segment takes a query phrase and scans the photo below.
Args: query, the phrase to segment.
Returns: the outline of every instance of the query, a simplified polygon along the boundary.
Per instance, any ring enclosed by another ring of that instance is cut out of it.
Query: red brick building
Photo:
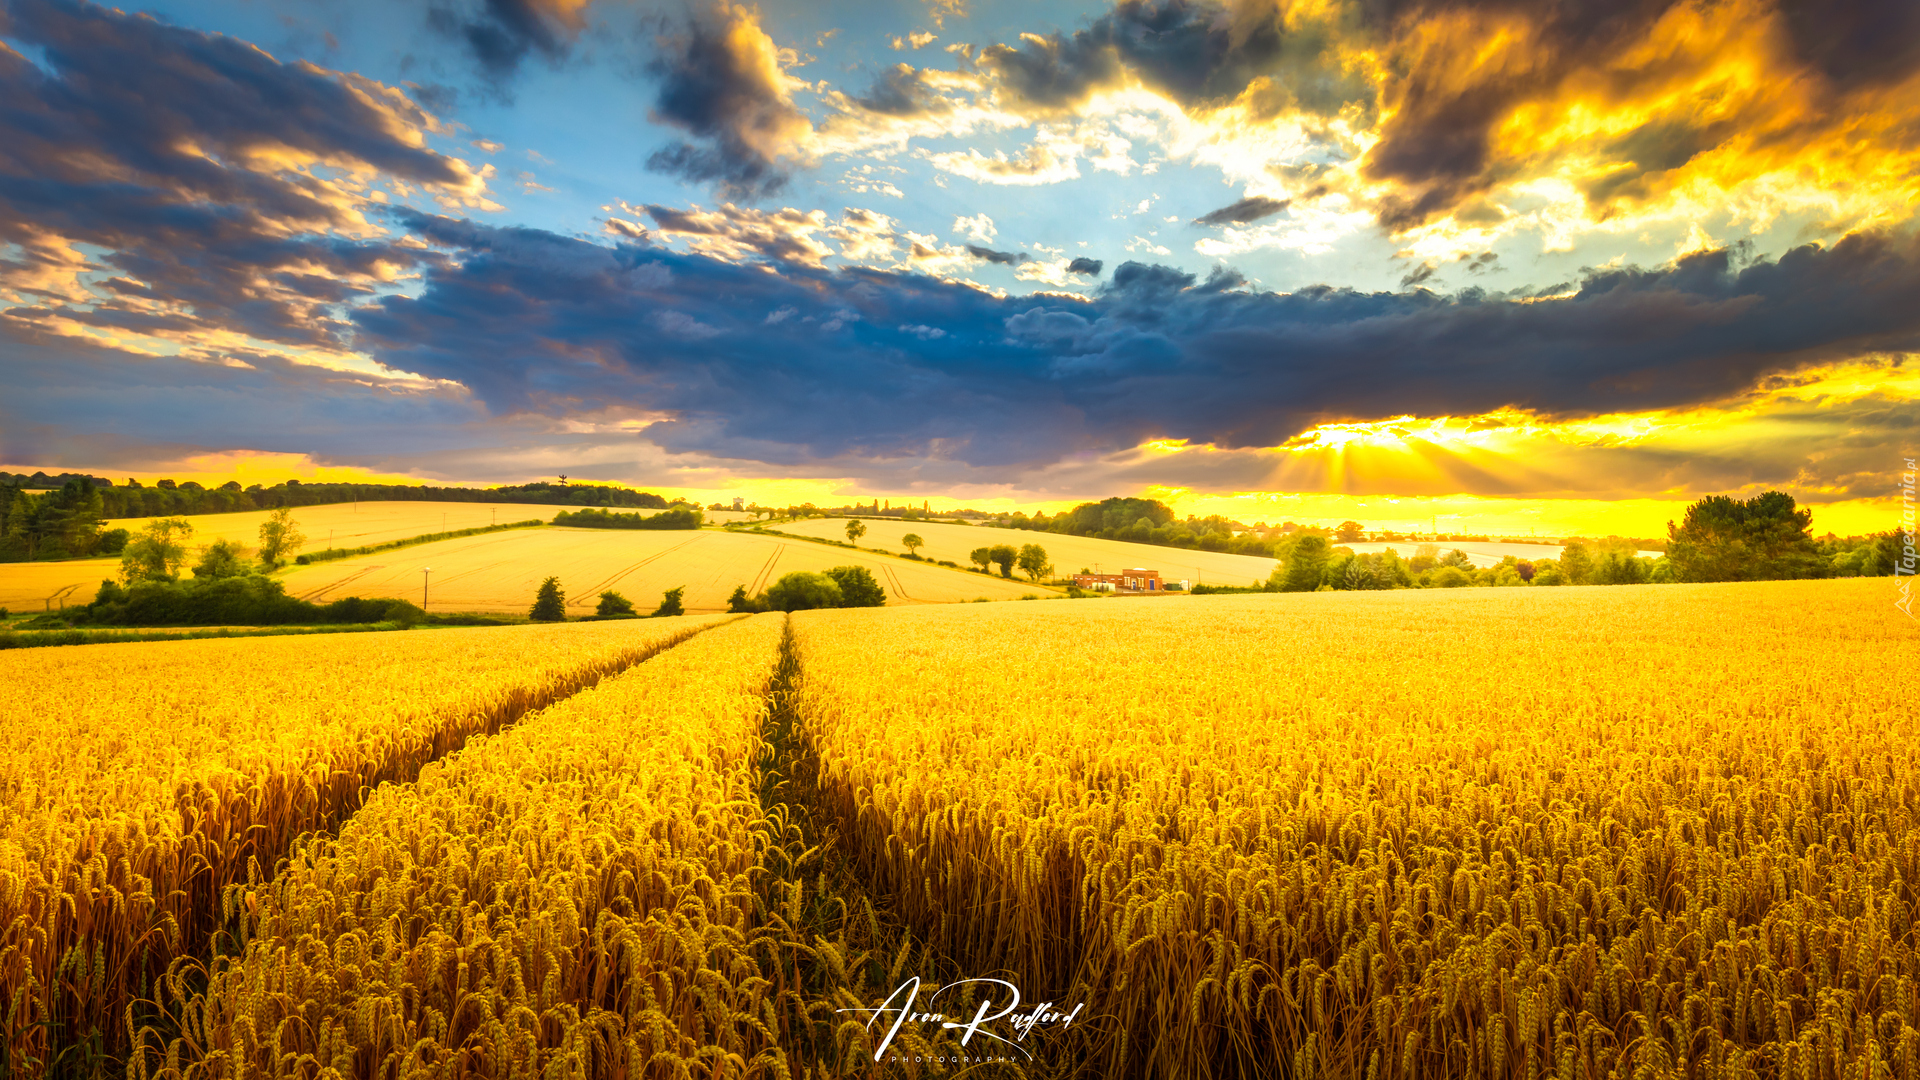
[[[1123,570],[1117,574],[1078,574],[1073,577],[1074,586],[1091,591],[1130,592],[1157,592],[1164,588],[1159,572],[1153,569],[1133,568]]]

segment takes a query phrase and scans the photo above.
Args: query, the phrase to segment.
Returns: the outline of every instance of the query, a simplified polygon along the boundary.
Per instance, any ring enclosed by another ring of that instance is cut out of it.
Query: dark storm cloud
[[[694,140],[678,142],[653,153],[647,163],[649,169],[716,186],[727,197],[746,200],[769,196],[784,187],[790,176],[786,158],[797,154],[797,140],[812,128],[805,114],[793,105],[782,81],[776,49],[746,10],[722,7],[690,16],[675,32],[660,35],[648,70],[660,80],[652,115],[655,121],[687,131]]]
[[[967,244],[964,249],[973,257],[992,264],[1012,266],[1023,264],[1031,258],[1026,252],[1016,253],[999,251],[975,244]]]
[[[1249,196],[1194,219],[1194,224],[1204,226],[1216,226],[1248,223],[1277,214],[1287,209],[1292,200],[1278,200],[1263,196]]]
[[[1080,257],[1076,257],[1067,265],[1067,272],[1092,277],[1098,277],[1102,272],[1104,264],[1102,260]]]
[[[1807,247],[1736,270],[1725,251],[1694,255],[1666,269],[1592,272],[1573,297],[1545,302],[1311,288],[1285,294],[1232,290],[1238,276],[1221,267],[1205,284],[1173,268],[1124,263],[1090,302],[1045,296],[1003,297],[939,279],[862,269],[784,268],[781,274],[636,245],[612,250],[534,230],[499,230],[443,219],[415,219],[420,234],[463,254],[432,271],[418,299],[395,296],[358,309],[361,343],[393,367],[463,383],[495,412],[552,412],[612,404],[676,414],[646,436],[668,448],[790,464],[833,458],[942,455],[976,466],[1034,465],[1156,438],[1181,438],[1227,447],[1272,446],[1326,419],[1478,413],[1508,405],[1558,417],[1683,406],[1724,399],[1769,373],[1811,362],[1920,346],[1920,254],[1913,241],[1857,234],[1830,248]]]
[[[477,6],[459,7],[437,3],[429,9],[429,25],[462,43],[488,78],[498,84],[510,79],[529,55],[538,54],[551,61],[563,58],[583,25],[578,10],[571,5],[531,0],[484,0]]]
[[[46,0],[16,0],[5,7],[7,37],[37,50],[52,73],[0,47],[0,253],[10,241],[20,254],[0,259],[0,282],[77,319],[122,326],[141,320],[160,330],[188,304],[197,323],[269,339],[313,344],[333,341],[335,329],[314,307],[351,299],[365,289],[348,281],[415,262],[420,255],[379,240],[344,240],[324,233],[360,224],[355,199],[282,161],[292,156],[337,164],[358,163],[414,184],[477,190],[477,180],[464,164],[411,144],[410,131],[431,121],[391,88],[303,64],[282,64],[247,44],[93,6]],[[108,296],[78,294],[68,261],[74,243],[106,249],[95,266],[118,273],[101,284]],[[143,301],[176,305],[171,315],[116,313],[114,303]],[[101,303],[91,314],[59,306],[77,302]],[[13,318],[41,318],[45,314],[15,308]]]
[[[1064,111],[1131,76],[1187,107],[1221,104],[1238,97],[1257,77],[1271,78],[1255,110],[1268,116],[1290,106],[1329,116],[1350,103],[1371,101],[1372,91],[1363,79],[1345,71],[1332,50],[1334,26],[1302,18],[1288,29],[1280,5],[1245,3],[1232,7],[1192,0],[1121,0],[1112,10],[1073,34],[1028,35],[1021,45],[995,45],[982,50],[977,63],[1020,103],[1041,111]]]

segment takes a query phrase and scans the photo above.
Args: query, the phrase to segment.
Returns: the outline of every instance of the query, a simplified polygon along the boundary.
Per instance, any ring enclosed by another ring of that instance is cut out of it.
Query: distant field
[[[868,531],[859,544],[901,553],[900,537],[915,532],[928,543],[918,553],[929,558],[951,560],[966,567],[969,553],[980,546],[1038,544],[1045,548],[1057,573],[1063,576],[1079,572],[1083,568],[1109,574],[1125,568],[1156,568],[1164,580],[1240,585],[1267,578],[1276,564],[1274,559],[1171,548],[1120,541],[986,527],[924,522],[864,520]],[[844,540],[845,519],[818,519],[779,525],[780,531]]]
[[[423,568],[431,566],[430,611],[526,611],[542,578],[558,576],[573,614],[591,613],[602,590],[618,590],[645,613],[667,589],[685,586],[683,602],[689,611],[723,611],[734,588],[744,584],[755,594],[787,572],[853,564],[870,567],[894,604],[1016,598],[1037,591],[1029,584],[777,536],[715,531],[640,531],[553,528],[495,533],[291,569],[285,576],[289,594],[321,602],[351,595],[421,599]]]
[[[69,604],[91,602],[101,580],[118,577],[119,560],[115,558],[43,563],[0,563],[0,607],[15,613],[36,612]]]
[[[384,501],[334,504],[294,508],[293,517],[307,540],[301,551],[311,552],[333,547],[361,547],[426,534],[531,519],[549,521],[565,507],[539,504]],[[189,546],[221,540],[237,541],[251,548],[258,545],[258,530],[269,511],[250,511],[224,514],[194,515],[187,518],[194,529]],[[106,527],[138,531],[153,518],[110,519]]]

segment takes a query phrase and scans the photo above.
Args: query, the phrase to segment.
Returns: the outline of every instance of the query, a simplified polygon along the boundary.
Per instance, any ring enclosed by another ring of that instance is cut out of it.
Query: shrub
[[[636,614],[633,604],[620,593],[613,591],[607,591],[599,594],[599,601],[595,614],[599,616],[631,615]]]
[[[826,574],[838,586],[841,596],[838,607],[877,607],[886,604],[886,593],[867,568],[858,566],[839,566],[827,570]]]
[[[684,615],[684,608],[682,602],[682,596],[684,592],[684,586],[664,591],[662,603],[651,613],[653,617],[670,617]]]
[[[840,607],[842,599],[839,584],[829,575],[804,571],[796,571],[783,576],[764,594],[768,609],[789,612],[799,610]]]

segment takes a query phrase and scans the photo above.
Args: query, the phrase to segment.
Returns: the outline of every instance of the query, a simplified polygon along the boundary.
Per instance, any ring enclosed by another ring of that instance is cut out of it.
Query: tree
[[[1439,566],[1433,573],[1431,579],[1433,586],[1443,588],[1451,588],[1471,586],[1474,578],[1456,566]]]
[[[879,607],[886,603],[886,593],[868,568],[857,566],[841,566],[832,568],[825,572],[839,588],[841,596],[839,607]]]
[[[306,538],[298,529],[290,506],[281,506],[271,512],[259,529],[260,548],[259,558],[265,569],[276,569],[304,543]]]
[[[867,529],[863,522],[856,519],[848,521],[845,530],[849,542],[857,546],[858,539],[866,533]]]
[[[766,610],[763,602],[758,602],[749,596],[745,585],[739,585],[730,596],[728,602],[728,613],[752,613]]]
[[[596,609],[596,615],[601,616],[636,615],[632,602],[616,591],[606,591],[599,594],[599,602]]]
[[[924,545],[925,541],[917,534],[913,533],[907,533],[901,539],[901,544],[908,549],[909,553],[917,555],[917,549]]]
[[[1571,541],[1563,549],[1559,562],[1560,574],[1568,585],[1587,585],[1592,577],[1593,561],[1591,553],[1585,544],[1578,541]]]
[[[1651,561],[1618,551],[1609,551],[1595,566],[1590,576],[1591,583],[1603,585],[1645,584],[1651,579]]]
[[[790,611],[836,607],[841,606],[842,596],[838,585],[833,578],[821,573],[797,571],[786,574],[766,591],[765,601],[769,610]]]
[[[1436,565],[1453,567],[1468,573],[1473,570],[1474,565],[1469,555],[1462,550],[1456,548],[1437,560]]]
[[[565,595],[560,587],[557,577],[549,576],[541,583],[529,615],[531,620],[537,622],[561,622],[565,620]]]
[[[128,585],[138,581],[169,581],[175,578],[186,557],[184,538],[192,533],[192,525],[183,518],[154,519],[130,540],[122,553],[121,576]]]
[[[1683,582],[1762,580],[1818,576],[1822,569],[1817,547],[1810,534],[1811,510],[1798,510],[1792,497],[1780,491],[1769,491],[1744,501],[1724,496],[1708,496],[1689,506],[1680,525],[1669,522],[1668,556],[1676,577]]]
[[[1026,544],[1021,547],[1017,556],[1017,564],[1020,570],[1028,575],[1031,581],[1037,583],[1045,576],[1050,575],[1053,569],[1047,558],[1047,553],[1042,546],[1035,544]]]
[[[664,591],[662,603],[651,613],[651,617],[668,617],[679,616],[685,614],[682,600],[684,586]]]
[[[1359,542],[1364,537],[1364,527],[1356,521],[1348,520],[1343,522],[1335,529],[1335,538],[1340,544]]]
[[[200,561],[192,569],[193,577],[212,580],[242,576],[252,572],[246,549],[235,541],[221,539],[202,547]]]
[[[991,548],[984,546],[972,550],[969,555],[970,561],[976,565],[984,573],[993,560]]]
[[[1281,590],[1287,592],[1315,591],[1321,583],[1329,556],[1329,546],[1324,537],[1310,536],[1301,537],[1296,543],[1286,564],[1286,571]]]
[[[1010,579],[1012,575],[1012,569],[1018,558],[1018,553],[1011,545],[994,545],[989,552],[990,561],[1000,567],[1001,577]]]

